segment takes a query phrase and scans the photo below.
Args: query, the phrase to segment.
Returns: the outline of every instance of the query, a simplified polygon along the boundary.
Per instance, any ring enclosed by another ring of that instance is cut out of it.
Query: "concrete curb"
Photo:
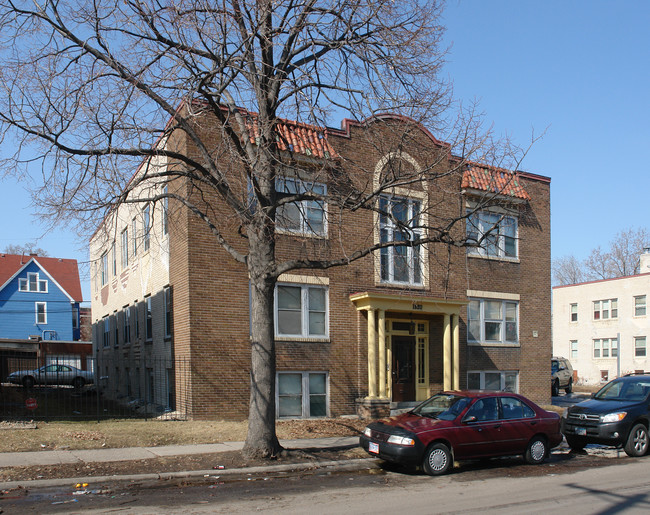
[[[100,483],[112,482],[164,480],[203,477],[208,481],[213,481],[219,478],[263,474],[292,471],[300,471],[333,468],[339,471],[351,471],[378,468],[378,461],[374,458],[356,458],[358,459],[306,462],[287,464],[217,470],[212,469],[204,470],[138,474],[119,476],[95,476],[71,478],[25,480],[18,481],[0,482],[0,490],[8,490],[19,488],[35,488],[68,486],[72,488],[79,483],[88,483],[90,491]]]

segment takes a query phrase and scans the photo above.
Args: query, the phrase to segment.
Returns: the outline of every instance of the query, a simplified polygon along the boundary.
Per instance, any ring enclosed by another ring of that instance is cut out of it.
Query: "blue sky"
[[[597,245],[605,246],[621,229],[646,227],[649,166],[644,157],[650,136],[650,2],[626,0],[613,1],[593,0],[449,0],[442,23],[447,27],[445,39],[451,47],[444,73],[454,82],[454,97],[467,102],[478,98],[482,110],[497,134],[508,134],[518,145],[527,146],[533,134],[547,133],[533,146],[520,169],[551,177],[552,257],[572,254],[581,260]],[[52,256],[87,260],[86,242],[76,240],[71,230],[59,230],[44,234],[45,228],[30,214],[33,210],[24,182],[0,181],[1,249],[10,244],[23,244],[34,240]],[[85,300],[91,300],[88,279],[83,282]]]

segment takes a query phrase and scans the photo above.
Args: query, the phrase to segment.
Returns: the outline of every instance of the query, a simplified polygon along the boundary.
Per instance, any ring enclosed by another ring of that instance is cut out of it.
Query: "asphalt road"
[[[373,460],[361,470],[318,469],[305,473],[288,472],[219,478],[217,470],[211,477],[182,480],[157,480],[145,482],[120,482],[51,488],[5,491],[0,507],[4,513],[125,513],[133,514],[202,513],[247,514],[257,512],[273,514],[356,513],[472,513],[479,510],[484,513],[538,513],[561,512],[576,515],[587,513],[647,513],[650,509],[650,457],[633,459],[614,451],[589,450],[585,455],[572,455],[563,451],[554,453],[549,462],[539,466],[526,466],[519,458],[463,463],[449,475],[435,478],[397,468],[378,467],[380,462]]]

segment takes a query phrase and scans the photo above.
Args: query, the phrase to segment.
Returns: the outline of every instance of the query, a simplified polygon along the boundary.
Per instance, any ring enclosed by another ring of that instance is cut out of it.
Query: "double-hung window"
[[[103,337],[102,344],[103,342],[103,347],[109,347],[110,343],[110,320],[108,316],[106,316],[102,319],[103,329]]]
[[[490,344],[518,344],[518,302],[487,299],[471,299],[468,306],[468,341]]]
[[[468,253],[482,256],[504,258],[518,258],[518,221],[517,217],[486,211],[469,211],[467,219],[466,234],[469,245]]]
[[[48,289],[48,280],[40,279],[38,273],[33,273],[29,272],[31,273],[27,273],[27,278],[19,278],[19,291],[24,292],[34,292],[47,293]]]
[[[421,285],[423,281],[422,272],[422,247],[419,241],[422,235],[421,212],[421,201],[410,198],[380,196],[379,204],[380,243],[404,242],[404,244],[383,247],[380,251],[380,276],[382,282],[415,285]]]
[[[634,297],[635,303],[635,316],[645,316],[646,314],[646,295],[642,295],[640,296],[636,296]]]
[[[149,341],[152,340],[153,335],[152,318],[152,301],[151,296],[145,297],[145,308],[146,314],[145,312],[146,317],[145,324],[145,340]]]
[[[615,338],[605,338],[601,339],[593,339],[593,358],[601,358],[618,357],[618,340]]]
[[[593,320],[602,320],[613,319],[617,318],[618,314],[617,305],[617,299],[606,299],[606,300],[593,301]]]
[[[469,371],[467,374],[467,389],[474,389],[515,392],[518,392],[518,371]]]
[[[577,303],[572,303],[574,304],[570,304],[570,321],[573,322],[577,322],[578,320],[578,307]]]
[[[321,372],[282,372],[277,374],[277,412],[279,418],[293,418],[326,417],[328,413],[328,402],[327,373]]]
[[[310,338],[325,339],[328,335],[328,289],[322,286],[290,284],[278,284],[275,293],[275,325],[277,337]]]
[[[647,337],[644,336],[640,337],[636,337],[634,338],[635,342],[635,357],[646,357],[646,338]]]
[[[150,225],[151,221],[150,219],[151,213],[149,204],[143,210],[143,248],[145,252],[149,250],[150,244]]]
[[[282,204],[276,211],[276,227],[281,231],[303,235],[326,236],[327,231],[326,216],[326,205],[322,200],[310,199],[306,199]],[[327,192],[326,185],[312,182],[305,182],[298,179],[282,177],[276,179],[276,191],[281,195],[307,195],[324,196]]]
[[[131,315],[130,317],[131,310],[129,306],[123,307],[123,335],[124,343],[129,345],[131,338]]]
[[[125,227],[121,234],[121,263],[122,269],[126,269],[129,264],[129,252],[128,231]]]
[[[43,302],[35,302],[35,311],[36,315],[35,324],[47,324],[47,303]]]

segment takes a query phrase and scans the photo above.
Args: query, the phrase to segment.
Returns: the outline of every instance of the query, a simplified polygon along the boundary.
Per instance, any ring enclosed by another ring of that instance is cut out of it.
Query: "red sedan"
[[[461,460],[512,455],[523,455],[527,463],[540,464],[546,459],[551,449],[561,443],[560,418],[558,414],[546,411],[521,395],[505,392],[471,391],[454,391],[438,393],[407,413],[374,422],[366,427],[359,443],[370,455],[389,461],[409,465],[421,465],[426,473],[433,475],[445,474],[456,460]]]

